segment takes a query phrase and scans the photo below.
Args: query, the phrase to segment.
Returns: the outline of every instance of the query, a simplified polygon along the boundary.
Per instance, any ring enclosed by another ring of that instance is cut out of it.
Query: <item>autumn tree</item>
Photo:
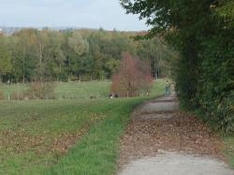
[[[112,81],[112,85],[111,89],[113,93],[117,93],[119,96],[126,97],[131,97],[140,95],[141,90],[142,91],[146,93],[149,89],[152,84],[152,79],[150,71],[150,65],[145,62],[141,60],[134,58],[127,52],[126,52],[124,53],[123,54],[123,58],[121,61],[118,72],[113,76]]]

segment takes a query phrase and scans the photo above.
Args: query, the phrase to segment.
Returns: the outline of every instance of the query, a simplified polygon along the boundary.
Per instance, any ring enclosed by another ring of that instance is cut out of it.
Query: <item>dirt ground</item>
[[[168,97],[162,97],[144,104],[136,109],[133,114],[131,120],[121,141],[121,149],[119,163],[119,175],[156,175],[154,174],[163,175],[165,174],[170,175],[187,174],[196,175],[208,174],[217,175],[234,175],[234,171],[228,168],[224,155],[222,153],[223,144],[219,137],[213,133],[212,133],[210,129],[198,119],[190,114],[185,113],[178,111],[178,103],[175,96],[170,96]]]

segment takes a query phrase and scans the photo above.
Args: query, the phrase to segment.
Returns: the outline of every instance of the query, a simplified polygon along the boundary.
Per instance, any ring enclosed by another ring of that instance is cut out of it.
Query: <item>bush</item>
[[[120,65],[118,72],[113,76],[112,81],[112,85],[111,89],[112,93],[118,94],[120,96],[124,97],[128,97],[139,96],[141,91],[143,91],[148,92],[153,83],[153,79],[151,75],[150,68],[149,64],[145,62],[138,59],[135,59],[127,52],[123,54],[123,58]]]
[[[26,96],[30,99],[54,99],[55,97],[55,92],[54,94],[55,88],[55,84],[51,82],[32,82],[31,84],[30,82],[30,87],[28,91],[26,92],[25,96]]]
[[[234,76],[233,72],[234,62],[234,49],[233,51],[234,42],[227,34],[227,38],[221,35],[216,37],[215,37],[210,41],[206,41],[203,43],[206,48],[202,54],[204,58],[202,62],[201,67],[202,73],[200,78],[198,92],[197,94],[202,111],[202,112],[206,114],[206,120],[215,124],[215,127],[229,133],[230,132],[234,132]],[[226,42],[219,42],[222,40],[226,39]]]
[[[13,91],[10,96],[10,99],[13,100],[23,100],[24,98],[24,94],[20,92],[16,91]]]
[[[5,99],[4,94],[0,89],[0,100],[4,100]]]

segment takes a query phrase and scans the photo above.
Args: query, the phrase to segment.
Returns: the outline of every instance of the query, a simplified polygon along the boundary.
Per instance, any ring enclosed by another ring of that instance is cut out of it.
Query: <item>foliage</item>
[[[25,83],[35,81],[61,81],[78,80],[82,81],[110,79],[115,72],[116,72],[121,60],[121,53],[127,51],[135,57],[138,57],[142,60],[149,60],[151,64],[152,74],[156,79],[168,75],[168,70],[167,61],[174,51],[162,44],[160,37],[150,41],[134,41],[130,36],[137,35],[141,35],[141,33],[135,32],[103,31],[105,30],[83,30],[53,31],[46,29],[41,30],[31,29],[24,29],[9,36],[2,36],[0,39],[0,48],[1,52],[0,61],[0,77],[4,83],[9,80],[16,83],[21,82]]]
[[[2,77],[3,79],[5,75],[6,76],[9,72],[10,74],[11,68],[12,70],[11,58],[10,53],[7,48],[6,44],[4,40],[2,41],[0,37],[0,77],[1,75],[0,79],[0,81]]]
[[[142,60],[147,60],[150,64],[151,68],[151,72],[152,76],[156,79],[161,77],[170,76],[170,70],[172,66],[171,64],[171,60],[175,60],[177,57],[177,55],[175,51],[167,45],[166,45],[164,40],[162,38],[156,37],[151,38],[153,39],[147,40],[141,40],[141,41],[137,47],[137,54],[139,57],[140,58],[145,58]]]
[[[134,59],[130,54],[126,52],[127,53],[123,53],[123,58],[120,64],[120,66],[118,72],[113,76],[112,85],[112,89],[111,87],[112,92],[119,95],[119,96],[126,97],[140,96],[140,91],[145,91],[145,93],[148,92],[152,84],[152,79],[150,71],[150,67],[147,63],[142,61],[138,59]]]
[[[177,59],[177,66],[175,73],[176,87],[182,106],[188,109],[199,109],[207,115],[207,120],[216,123],[217,128],[223,129],[228,132],[233,132],[234,119],[233,112],[233,91],[234,83],[233,78],[234,54],[234,43],[232,37],[234,34],[234,5],[232,0],[197,0],[193,1],[183,0],[164,1],[158,0],[153,1],[145,0],[119,0],[128,13],[140,14],[140,18],[146,18],[146,23],[152,27],[146,37],[151,37],[159,34],[164,36],[180,53],[181,58]]]
[[[233,69],[234,65],[233,56],[234,51],[228,47],[234,46],[234,42],[229,37],[225,39],[229,44],[224,43],[220,42],[222,36],[217,37],[213,37],[212,42],[210,41],[203,42],[207,49],[204,51],[203,55],[206,59],[202,60],[202,69],[203,73],[200,78],[198,91],[197,95],[202,109],[206,114],[206,120],[210,120],[214,123],[216,123],[216,127],[223,130],[227,132],[234,132],[234,78]]]

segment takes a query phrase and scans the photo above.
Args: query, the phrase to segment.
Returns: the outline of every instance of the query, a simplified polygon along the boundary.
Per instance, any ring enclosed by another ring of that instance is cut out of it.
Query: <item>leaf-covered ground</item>
[[[178,152],[195,155],[203,156],[207,156],[217,158],[221,160],[226,161],[224,156],[222,152],[224,145],[221,139],[215,134],[202,122],[196,117],[187,113],[177,111],[179,110],[170,111],[166,110],[170,103],[170,99],[168,100],[155,101],[155,109],[161,104],[165,102],[169,102],[168,104],[161,105],[166,109],[156,111],[151,110],[145,111],[142,110],[145,105],[139,109],[135,113],[132,117],[131,121],[128,125],[125,133],[122,138],[121,143],[121,149],[119,162],[119,166],[122,167],[128,162],[133,159],[138,159],[147,156],[151,157],[156,155],[160,150]],[[152,102],[149,102],[151,106],[153,108]]]

